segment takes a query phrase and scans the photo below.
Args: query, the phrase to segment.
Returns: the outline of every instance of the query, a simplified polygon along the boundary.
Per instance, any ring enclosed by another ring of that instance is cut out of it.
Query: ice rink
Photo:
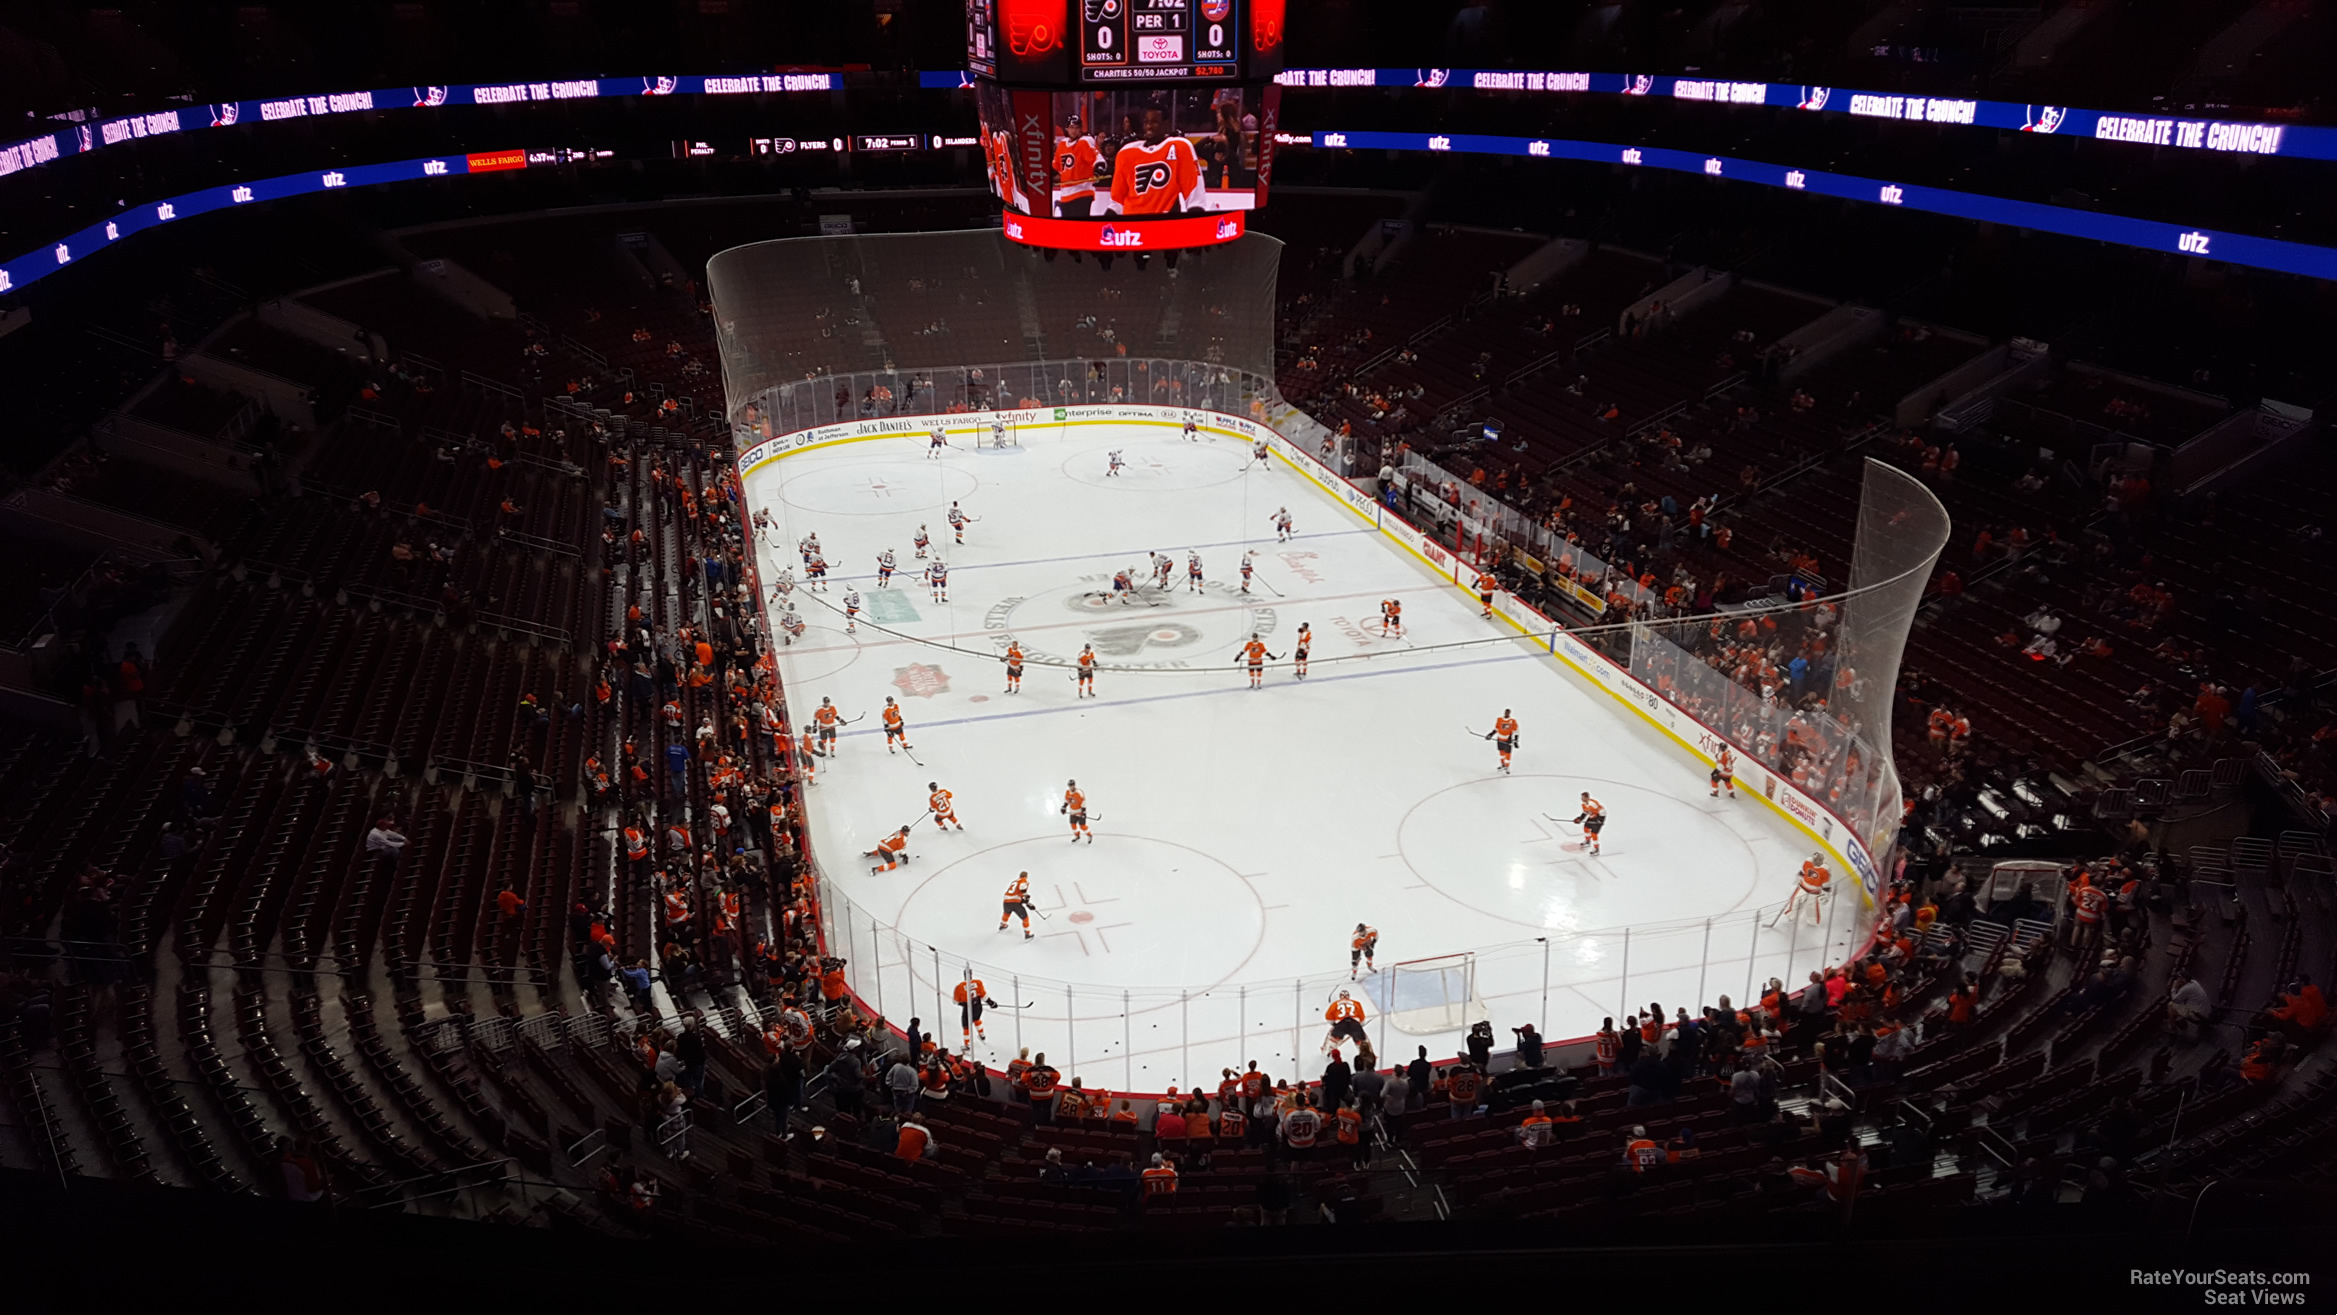
[[[1757,799],[1709,799],[1703,765],[1625,706],[1529,642],[1277,458],[1262,468],[1236,436],[1187,441],[1169,424],[1076,423],[1022,428],[1018,448],[979,448],[962,432],[936,460],[919,434],[794,451],[749,473],[747,499],[772,518],[759,563],[765,582],[792,568],[806,635],[781,651],[780,673],[798,719],[828,696],[853,721],[806,794],[813,848],[826,878],[831,941],[857,991],[897,1026],[913,1017],[954,1049],[958,1011],[945,1000],[970,966],[999,1005],[974,1053],[1001,1064],[1022,1045],[1093,1087],[1150,1092],[1205,1082],[1249,1059],[1280,1075],[1320,1070],[1326,1003],[1349,981],[1348,937],[1359,920],[1379,929],[1378,974],[1354,983],[1382,1063],[1457,1052],[1464,1029],[1407,1032],[1389,1024],[1389,999],[1419,1029],[1461,974],[1392,975],[1391,964],[1471,952],[1469,1016],[1489,1015],[1502,1047],[1529,1020],[1555,1039],[1585,1035],[1626,1005],[1693,1006],[1841,960],[1865,921],[1852,886],[1817,925],[1805,917],[1770,926],[1810,845]],[[1312,625],[1314,672],[1302,682],[1281,662],[1253,692],[1235,654],[1253,631],[1285,659],[1300,623]],[[1174,558],[1172,588],[1117,602],[1109,581],[1123,567],[1143,579],[1153,550]],[[1043,919],[997,931],[1003,888],[1027,870]],[[1570,824],[1587,789],[1609,810],[1602,855],[1588,855]],[[946,603],[926,588],[911,542],[922,524],[950,569]],[[913,820],[907,867],[872,876],[864,851]],[[1089,800],[1095,842],[1073,844],[1058,805],[1073,778]],[[879,713],[888,694],[902,704],[917,761],[886,751]],[[831,570],[825,593],[807,592],[794,545],[816,531]],[[1512,776],[1482,735],[1506,707],[1521,723]],[[939,833],[925,816],[928,781],[952,790],[964,830]],[[1096,699],[1076,699],[1067,663],[1088,643],[1102,658]],[[1007,694],[1000,655],[1012,635],[1030,655],[1021,693]],[[1401,598],[1407,635],[1380,637],[1379,604]],[[857,634],[847,634],[840,607],[850,588],[867,604]],[[973,518],[959,546],[944,519],[953,501]],[[1206,587],[1188,589],[1187,551],[1204,557]],[[901,570],[879,589],[876,557],[888,547]],[[1287,506],[1294,538],[1277,544],[1271,518]],[[1257,582],[1243,595],[1237,566],[1253,550]]]

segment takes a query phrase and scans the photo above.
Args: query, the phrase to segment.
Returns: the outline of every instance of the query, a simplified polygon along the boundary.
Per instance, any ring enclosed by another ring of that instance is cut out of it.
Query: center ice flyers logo
[[[414,108],[443,106],[447,101],[448,86],[419,86],[413,88],[415,95]]]
[[[946,692],[949,687],[949,677],[942,669],[919,663],[913,663],[896,669],[891,684],[909,697],[930,698]]]
[[[985,614],[984,629],[1001,653],[1010,639],[1019,639],[1029,659],[1066,665],[1080,643],[1091,644],[1112,666],[1176,669],[1216,665],[1251,633],[1270,635],[1279,627],[1275,609],[1255,605],[1231,585],[1211,580],[1197,595],[1183,586],[1161,591],[1147,581],[1132,592],[1115,591],[1111,576],[1094,575],[1037,595],[1002,598]],[[1076,615],[1075,636],[1066,636],[1068,652],[1055,652],[1017,631],[1024,620],[1040,633],[1061,633],[1064,612]]]
[[[1830,89],[1822,86],[1806,86],[1801,89],[1801,98],[1796,108],[1808,111],[1821,111],[1825,109],[1830,95]]]
[[[2065,107],[2024,105],[2024,123],[2019,131],[2046,134],[2056,133],[2068,114]]]
[[[1153,649],[1172,650],[1188,649],[1200,643],[1204,636],[1193,626],[1171,621],[1158,624],[1137,624],[1109,627],[1086,632],[1088,641],[1102,657],[1123,661],[1141,656]]]

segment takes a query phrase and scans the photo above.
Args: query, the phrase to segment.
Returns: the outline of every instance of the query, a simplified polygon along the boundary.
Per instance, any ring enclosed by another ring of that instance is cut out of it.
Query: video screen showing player
[[[1165,216],[1254,209],[1262,182],[1259,166],[1259,116],[1240,87],[1088,90],[1047,95],[1052,129],[1049,195],[1041,202],[1026,172],[1017,170],[1009,93],[993,88],[983,99],[984,138],[992,190],[1010,209],[1068,219]]]

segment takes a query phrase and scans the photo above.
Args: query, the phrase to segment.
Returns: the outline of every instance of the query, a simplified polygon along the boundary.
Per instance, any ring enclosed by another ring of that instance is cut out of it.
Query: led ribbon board
[[[2258,237],[1962,191],[1928,187],[1697,152],[1552,138],[1325,130],[1311,135],[1313,147],[1504,155],[1615,164],[1695,174],[2006,225],[2326,279],[2337,278],[2337,248]]]

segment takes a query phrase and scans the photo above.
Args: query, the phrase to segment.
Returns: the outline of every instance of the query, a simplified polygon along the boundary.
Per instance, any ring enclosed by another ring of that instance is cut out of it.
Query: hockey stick
[[[1269,582],[1264,579],[1262,575],[1256,577],[1256,582],[1262,585],[1274,596],[1278,598],[1285,597],[1282,593]]]
[[[926,765],[921,762],[915,755],[912,747],[907,745],[905,741],[902,746],[903,751],[915,765],[924,770]]]

